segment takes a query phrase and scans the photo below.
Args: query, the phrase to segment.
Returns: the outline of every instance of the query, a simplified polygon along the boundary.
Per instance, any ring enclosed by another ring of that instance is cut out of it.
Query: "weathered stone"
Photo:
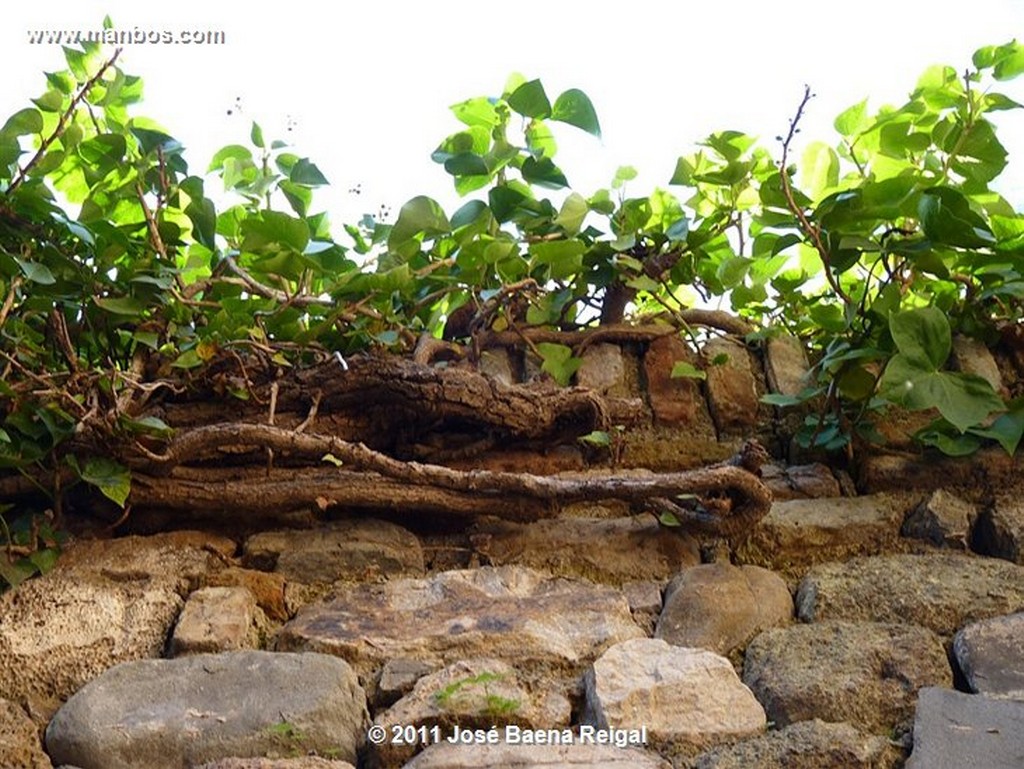
[[[441,734],[451,734],[455,726],[471,730],[514,724],[530,730],[568,727],[571,715],[570,700],[555,687],[547,686],[542,682],[531,685],[521,679],[515,667],[502,660],[479,658],[460,661],[419,679],[410,693],[376,718],[375,723],[390,731],[394,726],[439,728]],[[414,741],[395,742],[389,740],[372,748],[376,759],[383,766],[398,766],[412,757],[422,747]]]
[[[265,629],[266,621],[256,604],[253,596],[246,587],[207,587],[192,593],[187,600],[175,627],[170,644],[171,656],[178,656],[186,654],[207,653],[259,647],[261,626]]]
[[[699,543],[693,537],[682,535],[667,536],[664,529],[653,516],[629,516],[614,519],[556,518],[522,524],[494,519],[479,522],[470,529],[470,539],[483,561],[495,566],[515,564],[548,571],[559,576],[587,578],[597,582],[612,583],[640,580],[667,580],[682,568],[700,563]]]
[[[727,338],[714,338],[704,347],[704,356],[710,360],[721,357],[723,362],[708,366],[706,381],[710,411],[720,439],[746,433],[757,424],[759,401],[757,385],[749,352],[743,344]]]
[[[663,606],[662,586],[660,582],[647,580],[624,583],[621,588],[634,619],[647,635],[652,635]]]
[[[908,727],[913,711],[916,692],[923,686],[952,685],[952,674],[941,640],[929,630],[912,625],[872,623],[819,622],[766,631],[753,640],[746,649],[743,679],[764,707],[770,720],[781,726],[815,718],[836,722],[846,722],[870,732],[883,732]]]
[[[795,396],[808,387],[809,365],[803,345],[797,337],[788,334],[769,337],[766,344],[765,371],[770,392],[791,396]]]
[[[222,758],[316,751],[354,762],[368,723],[365,698],[350,667],[342,661],[322,654],[295,655],[250,651],[196,655],[170,660],[146,660],[118,665],[84,687],[57,712],[46,731],[46,749],[54,761],[74,764],[82,769],[128,769],[145,765],[148,769],[172,769]]]
[[[105,540],[79,540],[69,545],[60,558],[54,572],[66,574],[79,579],[97,576],[116,583],[128,583],[170,589],[184,597],[190,592],[205,585],[209,576],[224,568],[226,562],[237,549],[236,543],[230,539],[196,531],[173,531],[149,536],[130,536]]]
[[[841,485],[828,466],[821,463],[815,463],[785,467],[775,463],[768,463],[762,469],[762,480],[772,492],[773,498],[776,502],[795,499],[811,499],[841,497],[842,493]]]
[[[15,703],[5,699],[0,699],[0,765],[6,769],[52,769],[52,763],[42,748],[37,727],[23,710]]]
[[[396,658],[388,660],[384,663],[376,689],[374,704],[376,708],[386,707],[392,705],[402,697],[412,691],[415,684],[420,678],[434,671],[435,666],[411,658]]]
[[[690,754],[722,742],[763,732],[766,725],[765,712],[747,687],[742,684],[728,660],[710,651],[673,646],[659,639],[644,639],[626,641],[609,648],[593,665],[586,678],[586,708],[582,720],[599,728],[634,729],[645,727],[652,744],[670,746],[672,750]]]
[[[1024,701],[1024,618],[1024,613],[998,617],[967,625],[954,636],[953,651],[964,678],[973,692]]]
[[[506,385],[513,385],[516,380],[508,349],[504,348],[492,348],[481,351],[478,368],[481,373],[494,379]]]
[[[290,758],[227,758],[205,763],[195,769],[356,769],[353,765],[346,761],[328,759],[314,756],[305,756]]]
[[[0,679],[3,696],[29,705],[33,718],[45,719],[68,697],[93,678],[117,663],[161,655],[171,626],[184,603],[169,580],[161,580],[154,586],[147,577],[137,582],[115,582],[93,575],[73,574],[63,570],[55,570],[0,596]]]
[[[967,623],[1024,610],[1024,568],[996,559],[990,559],[951,553],[905,554],[852,559],[848,562],[823,564],[812,568],[800,584],[796,599],[797,614],[803,621],[814,622],[826,619],[912,623],[928,628],[947,637]]]
[[[812,769],[893,769],[901,759],[900,751],[894,748],[885,737],[866,734],[847,723],[831,723],[816,719],[796,723],[732,745],[714,748],[700,756],[692,769]]]
[[[375,519],[353,519],[333,522],[325,527],[313,530],[292,530],[258,533],[245,542],[244,557],[246,564],[264,570],[272,569],[288,579],[306,583],[331,582],[342,580],[367,580],[383,577],[417,575],[424,573],[423,553],[418,539],[409,531],[395,524]]]
[[[1000,372],[994,358],[988,348],[982,341],[960,335],[955,335],[952,340],[952,363],[956,369],[967,374],[971,374],[985,379],[996,393],[1000,393],[1003,388]]]
[[[610,745],[581,744],[577,741],[570,744],[492,744],[475,745],[469,748],[465,745],[444,742],[430,746],[402,768],[405,769],[492,769],[496,767],[514,767],[518,769],[671,769],[670,763],[655,754],[636,749],[615,747]]]
[[[448,663],[467,658],[489,656],[513,662],[520,671],[534,675],[561,672],[574,677],[606,648],[617,642],[642,635],[621,593],[611,588],[559,579],[522,567],[483,567],[479,569],[444,572],[425,579],[399,579],[378,585],[364,584],[343,588],[328,603],[305,606],[278,634],[277,647],[282,650],[312,650],[338,655],[349,661],[369,686],[384,661],[397,657],[415,658],[431,664]]]
[[[987,769],[1020,769],[1024,750],[1024,702],[997,699],[981,695],[970,695],[942,688],[925,688],[920,690],[913,730],[913,749],[905,769],[963,769],[967,767],[983,767]]]
[[[975,506],[957,496],[942,489],[938,489],[908,513],[904,520],[901,532],[903,536],[927,541],[934,545],[959,550],[967,550],[971,538],[971,534],[978,515]]]
[[[740,561],[769,567],[789,575],[801,571],[811,564],[841,559],[854,555],[874,554],[900,549],[899,529],[903,516],[904,502],[898,497],[887,495],[858,496],[776,502],[737,551],[737,557]]]
[[[582,362],[576,374],[577,384],[608,395],[626,397],[630,394],[627,389],[625,367],[622,351],[618,345],[605,343],[589,345],[582,355]]]
[[[288,619],[289,615],[286,604],[285,595],[286,580],[283,575],[250,569],[231,567],[208,576],[207,586],[243,587],[249,590],[254,596],[256,603],[269,619],[280,622]]]
[[[1024,566],[1024,503],[1019,496],[1002,495],[997,498],[993,507],[982,514],[977,523],[974,542],[976,550],[981,553],[1010,561]]]
[[[680,361],[696,366],[699,360],[694,352],[676,333],[656,338],[650,344],[643,359],[647,393],[656,423],[671,426],[686,427],[688,435],[693,435],[695,431],[706,436],[714,436],[715,432],[699,380],[689,377],[671,377],[673,366]]]
[[[754,566],[737,567],[725,562],[698,566],[684,571],[671,582],[666,592],[665,605],[658,622],[655,636],[677,646],[701,648],[718,653],[738,662],[740,654],[752,638],[765,629],[790,624],[794,613],[793,601],[784,581],[770,571]]]

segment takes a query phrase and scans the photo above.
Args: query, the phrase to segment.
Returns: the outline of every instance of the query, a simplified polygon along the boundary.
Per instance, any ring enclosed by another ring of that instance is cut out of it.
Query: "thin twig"
[[[803,116],[804,109],[813,96],[809,86],[805,85],[805,92],[794,117],[790,121],[789,131],[782,143],[782,155],[780,163],[780,175],[783,193],[788,207],[797,219],[801,230],[812,242],[823,263],[825,277],[833,291],[848,306],[852,305],[853,301],[840,285],[833,272],[830,253],[823,240],[821,229],[811,222],[801,207],[796,203],[787,170],[790,146],[798,130],[798,125]]]
[[[41,161],[52,143],[62,135],[68,121],[90,90],[103,76],[110,67],[114,65],[123,49],[117,48],[111,57],[100,68],[95,75],[86,82],[72,99],[68,107],[60,117],[56,126],[51,134],[43,140],[38,150],[26,165],[19,170],[7,191],[7,195],[12,194],[24,181],[30,171]]]

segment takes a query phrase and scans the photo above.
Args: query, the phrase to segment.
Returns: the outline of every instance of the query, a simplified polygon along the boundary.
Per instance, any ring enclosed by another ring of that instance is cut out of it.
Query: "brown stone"
[[[790,396],[795,396],[808,387],[809,366],[802,342],[795,336],[785,334],[769,337],[766,344],[765,371],[769,388],[772,392]]]
[[[655,636],[677,646],[707,649],[730,658],[735,663],[739,663],[742,651],[751,639],[764,630],[791,623],[794,614],[793,601],[784,581],[770,571],[754,566],[737,567],[724,563],[697,566],[686,570],[671,582],[666,593],[665,606],[658,621]]]
[[[828,621],[765,631],[753,640],[746,650],[743,679],[764,706],[770,720],[781,726],[816,718],[826,721],[846,722],[869,732],[880,733],[910,728],[917,691],[924,686],[952,686],[952,674],[942,642],[935,633],[916,625]]]
[[[272,620],[282,622],[288,619],[289,615],[285,601],[285,577],[280,574],[235,567],[230,567],[210,576],[207,581],[208,586],[235,586],[247,588],[253,595],[259,608]]]
[[[245,587],[207,587],[194,592],[188,598],[176,624],[170,643],[171,656],[258,648],[260,644],[260,626],[265,626],[266,622],[256,604],[253,595]]]
[[[707,404],[702,394],[700,380],[688,377],[672,377],[671,372],[676,362],[686,362],[697,367],[698,359],[694,351],[675,333],[654,339],[650,344],[644,357],[644,367],[648,398],[657,424],[687,428],[689,434],[696,430],[703,434],[714,435],[714,427],[707,409]]]
[[[1002,494],[996,500],[994,506],[979,517],[975,532],[975,548],[978,552],[995,557],[1002,558],[1020,565],[1024,565],[1024,504],[1018,494],[1010,495]]]
[[[726,338],[715,338],[705,345],[703,354],[712,363],[707,366],[707,388],[710,411],[720,438],[747,433],[758,423],[759,395],[750,354],[742,343]],[[723,362],[712,364],[720,356]]]
[[[52,769],[52,764],[42,747],[37,727],[23,710],[15,703],[5,699],[0,699],[0,765],[6,769]]]
[[[976,506],[951,493],[939,488],[907,514],[901,530],[903,536],[927,541],[936,546],[962,550],[967,550],[978,514]]]
[[[974,375],[986,380],[996,393],[1000,393],[1004,390],[1002,380],[998,367],[992,354],[986,345],[982,341],[960,335],[955,335],[952,340],[952,362],[956,369],[964,373]]]
[[[470,539],[483,562],[497,566],[514,564],[548,571],[559,576],[583,577],[600,582],[617,584],[639,580],[667,580],[683,568],[701,563],[698,542],[688,535],[666,531],[653,516],[631,516],[613,519],[563,518],[541,520],[526,525],[492,519],[479,522],[470,529]]]

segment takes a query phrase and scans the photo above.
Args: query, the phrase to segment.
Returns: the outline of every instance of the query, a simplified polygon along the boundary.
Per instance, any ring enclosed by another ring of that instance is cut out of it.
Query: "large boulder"
[[[800,584],[796,600],[798,616],[808,622],[830,619],[861,621],[912,623],[929,628],[943,636],[950,636],[966,623],[1024,610],[1024,568],[1001,560],[951,553],[903,554],[852,559],[846,562],[822,564],[811,569]]]
[[[314,751],[355,763],[357,750],[365,739],[368,717],[365,696],[349,666],[341,660],[321,654],[278,654],[256,651],[244,651],[211,655],[195,655],[169,660],[145,660],[118,665],[86,685],[57,712],[46,730],[46,749],[54,761],[86,769],[173,769],[223,758]]]
[[[907,728],[912,717],[917,691],[923,686],[952,685],[952,673],[940,638],[927,629],[911,625],[868,623],[822,622],[766,631],[753,640],[746,650],[743,679],[763,705],[771,721],[781,726],[816,718],[833,722],[847,722],[860,729],[876,733]]]

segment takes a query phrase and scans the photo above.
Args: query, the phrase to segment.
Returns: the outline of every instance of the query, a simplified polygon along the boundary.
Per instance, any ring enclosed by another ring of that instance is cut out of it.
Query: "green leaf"
[[[579,233],[584,220],[590,209],[586,199],[576,192],[572,192],[568,195],[563,203],[558,215],[552,222],[560,226],[570,235],[575,235]]]
[[[673,365],[670,376],[672,378],[683,378],[703,380],[706,379],[706,372],[685,361],[678,361]]]
[[[254,120],[251,125],[250,138],[255,147],[256,146],[261,149],[265,147],[263,133],[261,128]]]
[[[839,176],[839,158],[835,151],[827,145],[821,142],[811,142],[804,151],[800,168],[801,174],[801,184],[805,193],[814,200],[818,200],[825,192],[838,184]]]
[[[557,240],[553,241],[543,241],[530,244],[529,251],[536,264],[548,266],[550,279],[561,280],[569,278],[579,272],[582,266],[582,255],[588,249],[585,244],[577,240]]]
[[[636,178],[638,173],[635,167],[631,166],[619,166],[616,171],[611,183],[612,189],[619,189],[627,182]]]
[[[611,443],[611,439],[608,432],[599,430],[595,430],[585,435],[579,437],[577,441],[593,446],[603,448],[609,447]]]
[[[508,104],[515,112],[528,117],[546,119],[552,115],[552,108],[540,80],[536,79],[520,85],[508,98]]]
[[[573,125],[599,138],[601,137],[601,129],[596,112],[588,96],[582,91],[578,89],[569,89],[558,96],[552,110],[552,119]]]
[[[479,126],[489,129],[498,125],[499,119],[497,111],[492,100],[484,97],[476,97],[454,105],[450,109],[458,120],[468,126]]]
[[[170,150],[179,150],[181,146],[179,142],[164,132],[133,125],[130,130],[138,142],[141,150],[144,155],[154,151],[159,148],[166,153]]]
[[[99,307],[105,311],[115,315],[130,316],[137,317],[143,313],[147,307],[146,303],[139,299],[132,297],[94,297],[93,301]]]
[[[904,356],[915,363],[922,372],[935,371],[941,368],[948,358],[951,350],[951,332],[948,320],[943,312],[933,307],[928,307],[909,310],[891,315],[890,321],[890,332],[897,347]]]
[[[948,187],[935,187],[925,191],[921,196],[918,205],[918,214],[926,235],[933,241],[949,245],[967,248],[977,248],[991,245],[996,241],[985,221],[971,209],[969,202],[960,192]]]
[[[789,407],[798,405],[802,403],[804,399],[798,396],[779,393],[766,393],[759,398],[760,402],[779,407]]]
[[[658,520],[661,525],[671,528],[680,527],[682,524],[676,516],[671,512],[666,510],[661,512],[658,516]]]
[[[838,115],[834,122],[834,127],[836,131],[845,137],[853,137],[865,130],[871,124],[867,114],[867,99],[864,100],[848,108]]]
[[[43,118],[41,113],[38,109],[26,108],[17,112],[8,119],[0,131],[0,135],[12,137],[41,133],[43,129]]]
[[[449,233],[451,226],[443,209],[435,200],[426,196],[417,196],[406,203],[402,208],[388,238],[388,247],[394,249],[414,239],[421,237],[432,237]]]
[[[38,98],[31,100],[42,110],[48,112],[59,112],[63,108],[64,96],[59,90],[51,89]]]
[[[131,477],[129,470],[112,459],[102,457],[89,459],[80,473],[82,480],[96,487],[107,497],[123,508],[130,493]]]
[[[168,438],[175,432],[164,421],[154,416],[145,416],[137,419],[133,419],[126,417],[122,417],[121,422],[122,426],[133,433],[147,435],[160,438]]]
[[[259,253],[276,253],[284,249],[299,253],[304,252],[310,238],[308,225],[305,221],[281,212],[271,211],[263,211],[257,216],[241,220],[240,230],[243,237],[242,250]]]
[[[543,360],[542,370],[552,376],[555,381],[562,386],[567,386],[571,379],[582,363],[581,359],[573,357],[571,348],[567,346],[553,343],[538,343],[536,347]]]
[[[301,158],[294,163],[289,174],[289,179],[292,183],[305,186],[321,186],[330,184],[326,178],[315,165],[306,158]]]
[[[562,171],[548,158],[537,159],[530,157],[523,162],[521,170],[524,181],[543,187],[554,189],[560,189],[568,186],[568,182]]]
[[[14,257],[26,279],[34,283],[42,285],[52,285],[56,283],[56,279],[48,267],[44,264]]]
[[[482,176],[486,178],[490,176],[490,171],[483,157],[471,152],[465,152],[453,155],[444,161],[444,169],[450,174],[454,176]]]
[[[216,152],[211,161],[207,170],[209,172],[217,171],[223,168],[226,160],[233,159],[239,161],[253,163],[252,153],[250,149],[241,145],[228,145]]]

